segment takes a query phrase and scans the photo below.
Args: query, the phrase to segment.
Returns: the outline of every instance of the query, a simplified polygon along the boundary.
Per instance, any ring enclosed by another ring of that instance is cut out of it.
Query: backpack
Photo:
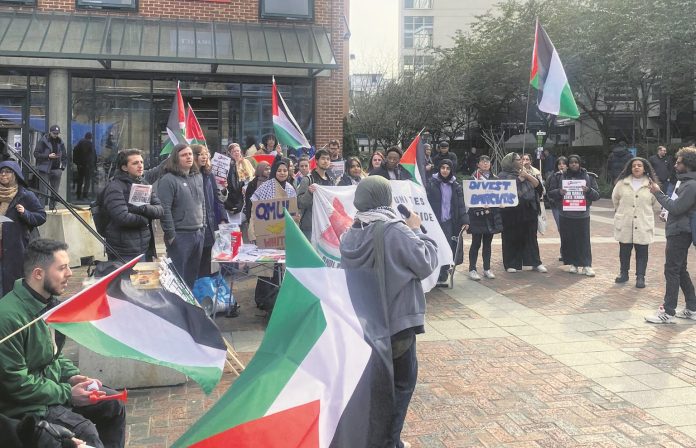
[[[104,199],[106,187],[97,193],[96,199],[90,205],[90,209],[92,217],[95,227],[97,231],[102,237],[106,238],[106,230],[109,220],[109,216],[107,211],[104,205]]]

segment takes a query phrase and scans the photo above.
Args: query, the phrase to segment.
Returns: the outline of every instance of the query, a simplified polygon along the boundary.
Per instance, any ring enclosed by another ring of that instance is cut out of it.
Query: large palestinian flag
[[[168,137],[164,143],[160,155],[169,155],[173,149],[177,144],[184,143],[188,143],[186,139],[186,133],[185,128],[186,124],[186,120],[184,104],[179,85],[177,82],[177,92],[173,99],[171,110],[166,127],[166,130]]]
[[[543,27],[537,21],[530,79],[530,84],[539,91],[538,100],[538,107],[540,111],[561,117],[576,118],[580,115],[559,56]]]
[[[207,146],[206,138],[197,118],[190,104],[189,104],[187,109],[185,131],[185,137],[189,144],[197,144]]]
[[[349,271],[327,268],[291,218],[286,214],[286,238],[287,270],[265,336],[257,353],[240,376],[214,406],[175,443],[175,447],[295,448],[356,447],[382,446],[388,435],[393,405],[391,355],[385,304],[376,297],[377,286],[374,273],[365,271]]]
[[[160,289],[154,290],[135,289],[128,280],[119,280],[119,274],[137,264],[139,257],[125,265],[51,310],[44,318],[49,325],[91,350],[105,356],[133,359],[171,368],[183,373],[199,383],[206,393],[210,393],[221,378],[226,356],[226,347],[218,329],[201,308],[186,302],[174,294]]]
[[[279,143],[294,149],[305,148],[310,148],[310,145],[297,122],[277,89],[275,78],[273,78],[272,87],[272,115],[274,130]]]
[[[420,185],[424,186],[425,168],[425,150],[421,135],[422,131],[417,134],[417,135],[404,153],[399,163],[412,175],[412,179]]]

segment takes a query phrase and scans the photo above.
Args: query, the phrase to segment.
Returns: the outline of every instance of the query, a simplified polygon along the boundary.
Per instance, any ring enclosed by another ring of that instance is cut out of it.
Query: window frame
[[[315,19],[315,0],[306,0],[308,5],[308,15],[298,14],[289,14],[266,12],[266,0],[259,0],[259,18],[267,20],[287,20],[300,21],[313,22]]]
[[[108,10],[129,11],[133,11],[137,12],[139,9],[139,0],[130,0],[132,5],[125,5],[113,4],[105,3],[107,4],[92,3],[85,0],[75,0],[75,6],[76,10],[88,10],[92,9],[97,10]],[[108,0],[100,0],[103,1],[110,1]]]

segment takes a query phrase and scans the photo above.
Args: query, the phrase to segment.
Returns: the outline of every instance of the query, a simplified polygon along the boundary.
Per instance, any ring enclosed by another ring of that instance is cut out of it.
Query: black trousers
[[[174,266],[189,287],[192,288],[197,277],[200,265],[202,254],[204,238],[204,229],[193,231],[177,231],[174,241],[170,244],[165,244],[167,250],[167,254],[171,259]]]
[[[85,198],[88,197],[91,184],[92,176],[92,172],[88,166],[78,165],[77,169],[76,182],[76,193],[77,199]]]
[[[629,243],[620,243],[620,273],[629,273],[631,254],[634,247],[635,247],[636,257],[636,276],[645,276],[648,259],[648,244],[644,245]]]
[[[447,240],[451,249],[453,256],[453,260],[455,255],[457,245],[457,241],[452,239],[456,235],[452,219],[446,221],[440,222],[440,225],[445,237]],[[449,266],[442,266],[438,280],[438,281],[443,282],[447,280],[449,273]]]
[[[560,218],[561,254],[564,264],[569,265],[585,267],[592,267],[592,258],[590,238],[590,217],[574,219],[565,217],[561,215]]]
[[[125,444],[125,434],[126,416],[125,407],[120,401],[114,400],[100,401],[93,405],[69,408],[61,405],[49,406],[45,419],[50,423],[56,423],[61,425],[75,433],[77,438],[84,441],[89,445],[96,448],[123,448]],[[116,391],[103,387],[102,389],[109,395],[115,395]]]
[[[692,240],[692,233],[679,233],[681,234],[666,237],[665,259],[664,272],[666,284],[666,289],[664,299],[664,308],[668,315],[675,315],[678,300],[679,288],[684,293],[686,304],[686,308],[692,311],[696,311],[696,295],[693,284],[687,269],[688,252],[691,246]]]
[[[469,252],[469,271],[477,270],[477,265],[478,253],[483,243],[482,257],[483,259],[483,270],[490,270],[491,253],[492,253],[491,245],[494,234],[472,234],[472,240]]]
[[[535,267],[542,264],[540,257],[537,238],[538,222],[536,218],[534,220],[518,222],[513,224],[509,224],[503,221],[502,243],[503,263],[505,269],[512,268],[521,270],[523,265],[531,266]]]

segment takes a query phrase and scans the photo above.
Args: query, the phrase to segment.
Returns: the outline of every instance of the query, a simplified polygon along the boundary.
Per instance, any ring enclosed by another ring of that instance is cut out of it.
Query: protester
[[[259,186],[251,197],[252,201],[297,197],[297,192],[290,182],[288,166],[288,159],[276,159],[271,169],[270,179]],[[255,290],[255,300],[258,307],[264,311],[272,312],[280,283],[281,269],[280,265],[274,265],[273,277],[259,276]],[[254,219],[251,219],[249,229],[249,238],[255,243],[255,236]]]
[[[164,211],[161,223],[168,257],[172,260],[174,267],[189,287],[193,286],[199,270],[203,248],[205,219],[205,204],[203,180],[194,162],[193,150],[186,144],[177,144],[171,152],[164,169],[166,174],[159,180],[157,189]]]
[[[270,154],[275,153],[281,153],[282,151],[281,145],[279,144],[275,135],[271,133],[266,135],[262,138],[261,153]]]
[[[216,194],[212,195],[221,200],[224,204],[223,208],[226,216],[218,221],[224,220],[231,224],[235,224],[241,227],[244,221],[243,217],[244,199],[244,185],[250,181],[254,171],[250,162],[242,157],[241,153],[241,149],[238,144],[232,143],[229,147],[229,153],[231,159],[226,181],[220,191],[220,195]]]
[[[448,159],[454,163],[455,169],[455,173],[456,175],[456,170],[459,166],[458,164],[457,155],[449,150],[449,142],[443,141],[438,144],[438,152],[432,156],[432,161],[436,170],[439,165],[440,161],[444,159]]]
[[[648,160],[652,167],[655,173],[655,180],[658,180],[660,184],[664,187],[668,195],[670,195],[674,188],[674,179],[675,175],[674,168],[674,160],[672,156],[667,154],[667,149],[663,146],[658,146],[656,155],[651,156]]]
[[[692,243],[692,234],[691,217],[696,210],[696,147],[692,146],[681,148],[676,155],[677,159],[675,165],[676,177],[680,184],[676,189],[674,199],[667,196],[660,190],[660,186],[655,182],[650,182],[650,190],[655,196],[657,200],[668,213],[665,231],[666,238],[664,271],[666,287],[663,304],[659,308],[655,315],[646,317],[646,321],[652,323],[675,323],[674,317],[696,320],[696,293],[687,268],[688,253]],[[686,303],[684,310],[676,311],[680,287],[684,294]]]
[[[381,168],[385,160],[384,154],[381,151],[377,150],[373,152],[370,161],[370,167],[368,171],[368,175],[372,175],[373,171]]]
[[[342,153],[339,141],[335,139],[331,139],[328,145],[328,149],[330,156],[331,162],[338,162],[343,161]]]
[[[620,245],[620,275],[614,279],[616,283],[627,283],[631,254],[634,247],[636,254],[636,288],[645,288],[645,278],[648,259],[648,245],[653,242],[655,225],[653,208],[657,202],[656,198],[650,191],[649,182],[658,182],[656,174],[648,161],[642,158],[637,157],[631,159],[620,175],[612,193],[612,201],[615,209],[614,220],[614,236]]]
[[[84,136],[73,149],[73,163],[77,166],[76,185],[76,200],[87,199],[89,196],[89,192],[92,182],[92,175],[96,170],[96,153],[92,139],[93,137],[91,132],[87,132]]]
[[[300,184],[302,179],[310,173],[310,168],[309,157],[305,156],[301,156],[298,162],[298,169],[295,175],[295,180],[294,185],[298,188]]]
[[[67,165],[68,161],[68,157],[65,145],[63,141],[60,137],[60,127],[57,125],[52,125],[48,134],[44,135],[38,142],[34,151],[34,156],[36,160],[36,169],[44,180],[56,191],[59,189],[62,173]],[[44,195],[44,201],[48,204],[50,209],[55,209],[56,198],[48,192],[50,191],[43,181],[40,185],[41,194]]]
[[[337,185],[342,186],[357,185],[361,181],[364,175],[359,157],[353,157],[346,158],[345,163],[345,171],[343,175],[338,181]]]
[[[4,448],[74,448],[81,447],[86,448],[85,442],[76,438],[74,433],[61,425],[50,423],[34,415],[29,414],[21,419],[14,419],[0,414],[0,446]]]
[[[556,160],[554,167],[555,171],[551,172],[547,178],[546,183],[547,186],[551,185],[552,179],[555,176],[563,176],[563,175],[567,169],[567,158],[564,156],[559,156]],[[559,235],[560,235],[560,219],[559,215],[562,202],[556,201],[547,195],[551,209],[554,220],[556,224]],[[563,261],[562,255],[559,255],[559,261]]]
[[[9,220],[0,224],[0,298],[12,289],[15,281],[23,276],[22,266],[32,230],[40,226],[46,222],[46,213],[40,201],[28,188],[19,165],[13,161],[5,161],[0,163],[0,214]]]
[[[427,177],[432,174],[432,170],[435,166],[432,159],[432,146],[427,143],[423,145],[424,153],[424,166]]]
[[[607,171],[613,185],[614,184],[627,163],[633,156],[628,150],[626,143],[622,141],[612,149],[612,150],[607,161]]]
[[[288,181],[292,187],[296,189],[299,184],[299,182],[296,183],[295,179],[296,169],[297,164],[293,157],[289,157],[287,158],[288,166]]]
[[[154,234],[152,224],[152,220],[163,218],[164,211],[156,192],[151,188],[148,204],[140,205],[132,204],[130,200],[131,191],[134,185],[150,185],[143,177],[144,167],[142,152],[137,149],[126,149],[118,152],[116,158],[117,171],[112,180],[106,185],[103,195],[103,209],[108,216],[105,236],[106,242],[117,252],[114,253],[107,249],[108,260],[118,260],[119,256],[126,261],[145,253],[145,261],[151,261],[155,253]]]
[[[308,239],[311,241],[312,225],[313,195],[318,185],[325,186],[335,186],[335,181],[330,170],[330,155],[327,150],[321,149],[315,153],[316,167],[311,173],[303,178],[297,190],[298,203],[298,207],[301,214],[300,224],[300,228]]]
[[[244,185],[248,184],[254,176],[254,168],[249,160],[245,159],[242,154],[241,148],[238,143],[231,143],[228,147],[228,153],[235,163],[237,173],[238,181]]]
[[[522,160],[523,168],[530,174],[537,178],[538,181],[543,184],[543,178],[540,170],[535,167],[532,163],[532,156],[528,153],[526,153],[521,156]]]
[[[482,252],[483,264],[483,276],[489,279],[494,279],[495,276],[491,269],[491,264],[492,242],[494,234],[502,232],[502,220],[499,208],[484,206],[486,207],[470,207],[467,211],[469,219],[469,226],[468,233],[472,234],[471,246],[469,252],[469,277],[473,280],[477,281],[482,279],[477,270],[477,260],[479,250],[483,244]],[[491,160],[487,155],[481,155],[478,161],[477,169],[473,172],[472,177],[478,180],[496,180],[497,178],[491,171]]]
[[[556,158],[547,147],[543,151],[542,163],[543,171],[542,175],[547,179],[553,172],[557,171],[556,162]]]
[[[456,253],[457,242],[462,231],[467,230],[469,226],[469,220],[464,203],[462,187],[454,175],[454,163],[448,159],[440,159],[438,173],[432,175],[427,186],[427,194],[428,200],[445,237],[449,244],[453,254]],[[449,266],[441,266],[437,284],[446,285],[449,273]]]
[[[219,229],[218,225],[223,221],[227,221],[228,218],[215,177],[212,173],[212,168],[210,162],[210,155],[208,149],[202,145],[190,145],[194,155],[194,163],[201,175],[203,183],[204,203],[204,212],[205,220],[203,246],[198,273],[198,277],[211,276],[211,258],[212,248],[215,241],[215,232]],[[234,172],[236,178],[236,166],[229,170]]]
[[[498,179],[509,180],[516,180],[518,197],[519,201],[517,206],[501,208],[501,214],[503,226],[502,239],[503,265],[507,272],[514,273],[522,269],[523,264],[529,266],[534,270],[543,273],[548,272],[546,267],[542,264],[540,257],[537,237],[538,223],[538,217],[540,213],[539,195],[544,188],[537,178],[523,169],[521,158],[519,154],[513,152],[506,155],[501,162],[501,171]]]
[[[568,169],[561,175],[552,177],[548,195],[555,201],[562,203],[567,192],[564,181],[585,181],[581,188],[585,204],[584,210],[565,210],[561,204],[559,212],[561,247],[561,254],[564,264],[571,265],[569,272],[594,277],[595,273],[592,267],[592,257],[590,237],[590,207],[593,201],[599,200],[600,196],[599,191],[595,177],[589,174],[586,169],[581,167],[581,158],[577,155],[570,155],[568,159]]]
[[[417,381],[416,334],[424,333],[425,296],[420,282],[429,276],[438,265],[437,248],[435,243],[420,231],[421,220],[418,214],[412,212],[404,223],[390,206],[393,200],[390,183],[378,176],[370,176],[357,185],[353,203],[357,210],[354,225],[340,238],[341,265],[348,269],[370,269],[374,271],[380,284],[381,297],[387,309],[391,339],[395,401],[390,433],[392,439],[385,441],[384,447],[398,447],[411,446],[406,442],[401,441],[401,433],[409,404]]]
[[[408,180],[412,179],[412,175],[406,169],[401,166],[400,161],[403,154],[401,149],[393,145],[392,147],[388,148],[386,154],[384,163],[378,169],[374,169],[370,174],[372,176],[376,175],[381,176],[389,180]]]
[[[251,198],[259,186],[269,179],[271,168],[271,166],[268,162],[262,161],[257,166],[255,170],[255,176],[249,183],[246,188],[244,196],[245,198],[243,214],[246,224],[248,225],[251,215],[251,206],[252,208]],[[244,239],[248,239],[248,236]]]
[[[92,393],[101,396],[116,394],[111,390],[103,387],[100,381],[81,375],[79,369],[61,353],[64,338],[58,338],[43,319],[34,319],[59,303],[57,297],[64,292],[72,274],[66,243],[45,239],[39,239],[29,243],[23,266],[24,278],[16,281],[13,290],[0,300],[0,339],[34,321],[35,322],[0,345],[0,413],[8,417],[20,419],[27,415],[39,415],[48,422],[58,424],[75,433],[76,437],[95,448],[112,447],[123,447],[125,443],[125,407],[119,400],[107,400],[92,404],[89,398]],[[95,392],[87,388],[94,382],[99,387]]]

